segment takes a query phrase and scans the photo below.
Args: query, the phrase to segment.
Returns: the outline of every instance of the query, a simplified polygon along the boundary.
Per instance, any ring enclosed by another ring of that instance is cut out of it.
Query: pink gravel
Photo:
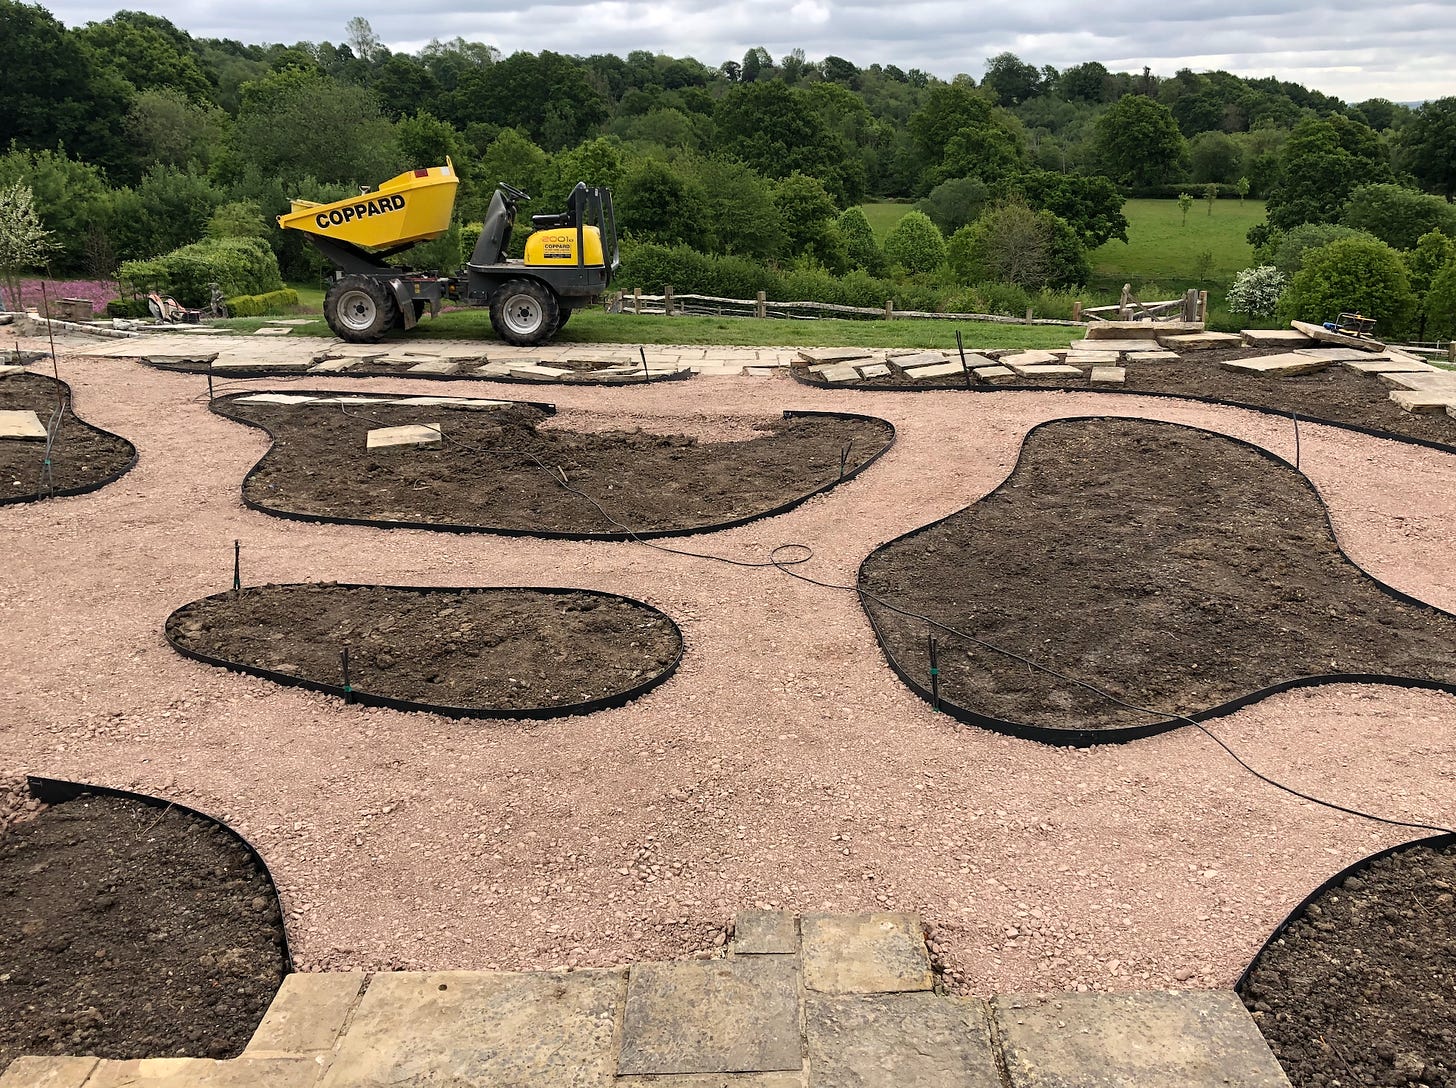
[[[1423,834],[1361,821],[1291,799],[1249,777],[1195,731],[1077,752],[961,727],[909,694],[888,670],[853,594],[623,543],[580,543],[290,523],[243,509],[238,484],[268,443],[264,433],[211,415],[198,397],[204,381],[121,361],[62,361],[82,417],[136,442],[141,464],[97,494],[0,510],[0,656],[8,711],[0,721],[0,771],[74,778],[161,795],[219,816],[258,846],[279,882],[296,959],[302,968],[526,969],[677,957],[707,947],[738,908],[917,911],[931,926],[956,988],[967,992],[1229,986],[1283,915],[1328,874],[1379,848]],[[630,594],[667,611],[683,626],[688,654],[675,678],[626,708],[546,723],[479,723],[360,707],[188,662],[165,646],[161,625],[171,609],[230,584],[233,538],[242,539],[244,580],[579,586]],[[780,542],[812,543],[814,577],[846,584],[873,547],[985,495],[1010,471],[1025,431],[1042,420],[1081,414],[1135,415],[1207,427],[1293,455],[1290,423],[1238,410],[1097,394],[847,394],[762,379],[697,379],[642,389],[533,389],[456,381],[449,393],[540,398],[644,428],[665,417],[761,416],[796,407],[882,415],[900,429],[897,446],[861,477],[778,518],[674,544],[759,561]],[[1210,726],[1260,769],[1306,790],[1395,817],[1445,824],[1456,822],[1456,699],[1390,687],[1342,685],[1282,694]],[[1375,576],[1430,603],[1456,611],[1456,456],[1303,424],[1302,466],[1326,498],[1345,550]],[[440,393],[438,382],[322,379],[243,386]],[[1066,621],[1046,616],[1047,638]]]

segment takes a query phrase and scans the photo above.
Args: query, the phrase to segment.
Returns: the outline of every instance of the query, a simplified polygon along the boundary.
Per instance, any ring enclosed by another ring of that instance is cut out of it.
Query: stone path
[[[0,1088],[782,1088],[1289,1088],[1286,1079],[1240,1001],[1230,991],[1198,991],[1000,996],[987,1000],[939,995],[919,918],[893,913],[846,916],[755,911],[740,913],[731,945],[717,958],[565,972],[318,973],[289,975],[242,1057],[227,1062],[198,1059],[100,1060],[82,1057],[17,1059],[0,1080]]]

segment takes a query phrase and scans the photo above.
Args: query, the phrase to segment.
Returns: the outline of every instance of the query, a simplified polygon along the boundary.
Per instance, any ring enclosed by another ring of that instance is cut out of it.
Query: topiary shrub
[[[1342,239],[1306,253],[1302,265],[1279,302],[1278,313],[1282,320],[1300,320],[1318,324],[1336,319],[1341,312],[1358,312],[1377,320],[1377,335],[1396,338],[1407,333],[1417,305],[1401,255],[1385,243],[1366,237]]]
[[[1233,284],[1227,294],[1227,306],[1230,312],[1257,318],[1268,318],[1274,316],[1281,295],[1288,285],[1288,278],[1277,268],[1270,264],[1257,267],[1244,269],[1236,274]]]
[[[268,244],[257,238],[224,237],[200,241],[148,260],[123,262],[119,276],[122,286],[135,293],[144,295],[152,291],[173,297],[186,306],[199,307],[207,305],[211,298],[210,283],[219,283],[225,296],[260,294],[281,289],[282,282],[276,257]]]
[[[839,231],[847,246],[849,262],[854,268],[870,274],[875,274],[880,270],[884,259],[878,242],[867,218],[861,208],[856,206],[846,209],[840,216],[838,222]]]
[[[297,292],[291,288],[285,288],[280,290],[258,295],[246,295],[227,298],[226,304],[230,317],[248,317],[283,314],[297,307],[299,303]]]
[[[922,211],[911,211],[902,216],[886,238],[883,249],[886,259],[912,275],[933,272],[946,260],[946,243],[939,229]]]

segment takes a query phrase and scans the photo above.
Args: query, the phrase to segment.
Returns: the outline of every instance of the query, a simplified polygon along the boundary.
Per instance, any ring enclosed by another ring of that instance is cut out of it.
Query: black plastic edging
[[[470,374],[407,373],[396,369],[380,370],[349,370],[333,372],[312,372],[308,368],[314,364],[298,364],[305,369],[290,370],[279,367],[229,367],[222,371],[213,370],[210,365],[197,369],[175,362],[157,362],[144,356],[137,356],[143,364],[165,372],[243,380],[305,377],[312,378],[358,378],[363,379],[396,378],[415,380],[456,381],[464,380],[540,386],[589,387],[613,388],[692,379],[695,375],[691,369],[656,375],[646,379],[640,376],[623,375],[606,378],[540,379]]]
[[[961,722],[1019,738],[1055,745],[1075,747],[1124,743],[1153,736],[1187,726],[1189,719],[1200,723],[1231,714],[1275,694],[1300,688],[1340,683],[1379,684],[1456,694],[1456,683],[1383,674],[1334,673],[1288,679],[1207,709],[1138,726],[1095,729],[1043,726],[1000,719],[961,706],[947,699],[942,690],[938,703],[939,709]],[[1058,424],[1107,421],[1130,422],[1150,426],[1180,428],[1219,438],[1251,451],[1295,472],[1317,501],[1342,563],[1383,593],[1404,604],[1455,619],[1456,615],[1413,597],[1377,579],[1349,558],[1338,536],[1328,508],[1318,490],[1288,460],[1249,441],[1215,431],[1180,423],[1119,416],[1073,416],[1043,421],[1026,431],[1015,466],[997,487],[976,502],[908,532],[881,546],[902,542],[930,530],[1004,490],[1020,468],[1029,440],[1038,430]],[[877,606],[860,591],[860,600],[882,653],[893,672],[917,695],[931,703],[933,693],[899,663],[888,647],[873,610]],[[865,586],[865,568],[879,551],[878,547],[862,561],[857,574],[857,587]]]
[[[1304,898],[1271,933],[1239,977],[1233,988],[1241,997],[1250,977],[1262,956],[1281,939],[1312,903],[1350,877],[1357,875],[1375,863],[1397,853],[1420,847],[1428,847],[1439,850],[1456,843],[1456,836],[1448,832],[1405,842],[1383,849],[1351,864],[1327,879]]]
[[[684,537],[730,529],[783,514],[857,476],[892,448],[897,438],[895,425],[879,417],[856,413],[809,410],[785,410],[782,418],[830,418],[871,422],[888,428],[891,436],[884,446],[854,468],[814,489],[767,510],[721,522],[701,526],[633,532],[607,531],[592,533],[544,529],[527,529],[470,525],[458,523],[386,520],[273,509],[249,498],[246,493],[247,485],[262,465],[263,458],[246,474],[242,486],[241,503],[249,509],[283,519],[312,523],[364,526],[383,529],[411,529],[458,533],[482,533],[508,537],[524,537],[555,540],[616,542]],[[214,398],[212,410],[225,418],[264,430],[276,444],[277,437],[271,428],[261,422],[235,417],[218,410],[218,403],[258,394],[251,391]],[[531,402],[507,402],[538,407],[544,406]],[[555,406],[546,406],[554,414]]]
[[[272,583],[248,588],[297,588],[324,584],[342,589],[379,589],[405,591],[422,594],[513,591],[549,594],[581,594],[622,601],[649,611],[667,622],[678,639],[678,653],[662,671],[629,689],[584,702],[539,708],[499,708],[456,707],[369,693],[351,685],[351,692],[343,687],[212,656],[180,645],[170,634],[171,622],[184,610],[203,602],[232,596],[232,589],[189,602],[174,610],[165,621],[164,636],[169,645],[182,656],[231,671],[258,677],[280,684],[349,699],[356,703],[410,712],[433,713],[452,718],[545,720],[559,717],[584,715],[625,705],[670,679],[680,666],[686,646],[680,626],[670,615],[642,601],[610,592],[570,587],[477,586],[467,587],[408,586],[347,583]]]
[[[172,809],[197,818],[222,830],[243,846],[267,879],[279,918],[279,928],[282,940],[281,947],[285,976],[295,971],[289,944],[285,915],[275,879],[262,855],[251,842],[224,822],[204,812],[151,795],[110,787],[41,776],[27,775],[27,786],[32,796],[46,804],[57,805],[72,801],[87,794],[125,799],[163,810]]]
[[[803,377],[797,372],[799,368],[791,368],[791,375],[798,383],[814,389],[847,390],[855,392],[924,393],[934,392],[969,393],[1025,392],[1087,393],[1168,399],[1244,410],[1289,419],[1291,410],[1197,394],[1109,387],[1084,387],[1059,384],[1032,385],[1012,384],[992,386],[934,386],[895,384],[874,385],[852,384],[838,385]],[[1301,411],[1297,415],[1300,422],[1343,429],[1369,436],[1448,453],[1456,453],[1456,443],[1449,443],[1307,414]]]
[[[0,506],[6,506],[43,501],[52,498],[68,497],[86,494],[96,491],[118,480],[136,467],[139,458],[136,447],[130,440],[85,421],[74,410],[74,397],[69,385],[65,382],[48,375],[35,375],[59,384],[64,391],[67,403],[67,410],[78,424],[94,432],[120,441],[130,452],[130,458],[121,468],[100,479],[87,484],[54,489],[45,496],[39,493],[0,497]]]

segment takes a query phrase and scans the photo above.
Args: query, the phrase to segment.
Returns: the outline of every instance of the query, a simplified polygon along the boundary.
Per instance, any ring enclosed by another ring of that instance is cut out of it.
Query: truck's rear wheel
[[[572,310],[564,306],[560,308],[558,319],[552,333],[553,336],[561,330],[566,324],[572,312]]]
[[[535,346],[547,341],[558,327],[561,310],[555,294],[543,284],[533,280],[519,279],[506,282],[493,294],[490,305],[491,322],[496,332],[507,343],[518,346]]]
[[[347,341],[359,343],[377,342],[397,323],[398,314],[395,300],[382,282],[368,276],[345,276],[331,287],[325,297],[324,312],[327,323],[337,336]]]

